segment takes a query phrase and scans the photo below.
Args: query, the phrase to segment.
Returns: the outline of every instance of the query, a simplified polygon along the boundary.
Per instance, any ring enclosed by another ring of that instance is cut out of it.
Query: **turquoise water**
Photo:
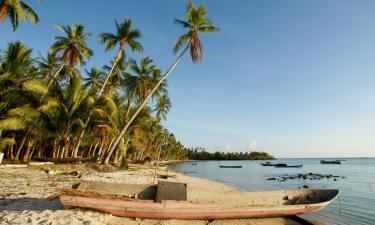
[[[196,166],[191,162],[186,162],[172,165],[170,169],[186,172],[187,175],[210,179],[226,183],[230,185],[253,191],[267,190],[296,189],[306,184],[311,188],[327,188],[340,189],[341,193],[340,197],[328,207],[316,213],[307,215],[304,217],[328,224],[351,224],[355,225],[364,224],[368,225],[375,224],[375,158],[345,158],[342,164],[337,165],[329,164],[320,164],[320,159],[283,159],[273,160],[272,163],[304,164],[302,168],[284,168],[264,167],[260,165],[263,161],[197,161]],[[324,178],[320,180],[311,180],[295,179],[282,182],[276,181],[267,181],[268,178],[285,175],[287,174],[291,175],[299,173],[310,173],[308,172],[316,173],[337,175],[341,177],[336,180]],[[219,165],[243,165],[241,169],[235,169],[219,168]]]

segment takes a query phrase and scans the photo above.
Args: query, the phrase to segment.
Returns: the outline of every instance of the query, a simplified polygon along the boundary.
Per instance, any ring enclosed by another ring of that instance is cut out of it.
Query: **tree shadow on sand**
[[[28,210],[35,211],[50,210],[54,211],[63,209],[63,205],[61,204],[59,200],[50,201],[46,199],[36,198],[22,197],[24,198],[0,198],[0,211],[21,211]]]

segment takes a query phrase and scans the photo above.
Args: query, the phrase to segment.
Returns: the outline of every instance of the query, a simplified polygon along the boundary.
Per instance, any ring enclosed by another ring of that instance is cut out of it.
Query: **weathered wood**
[[[156,187],[152,185],[146,184],[131,184],[113,183],[94,181],[87,181],[81,180],[77,186],[79,190],[93,190],[99,193],[108,195],[113,196],[123,196],[141,199],[154,199],[156,192]]]
[[[166,200],[187,201],[187,184],[183,183],[170,182],[164,181],[159,181],[158,184],[157,188],[157,192],[155,201],[157,202],[161,202],[164,200]]]
[[[154,219],[230,219],[261,218],[287,216],[309,213],[316,211],[323,208],[336,199],[340,192],[337,190],[310,189],[308,190],[290,190],[263,192],[248,192],[244,194],[248,204],[240,204],[236,206],[224,204],[219,205],[215,204],[198,204],[187,202],[164,201],[159,203],[148,201],[141,202],[116,199],[74,196],[70,195],[61,195],[60,200],[64,206],[80,207],[86,209],[92,209],[103,212],[110,213],[113,215],[135,218]],[[292,199],[301,198],[301,196],[310,196],[302,203],[296,204],[288,199]]]

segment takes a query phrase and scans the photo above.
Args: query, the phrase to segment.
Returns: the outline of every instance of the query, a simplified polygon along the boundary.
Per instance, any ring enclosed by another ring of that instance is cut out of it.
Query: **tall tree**
[[[89,33],[84,33],[84,26],[81,24],[73,24],[71,27],[69,26],[56,25],[56,29],[62,31],[66,36],[56,36],[55,39],[56,42],[51,46],[50,51],[51,56],[57,56],[62,62],[60,66],[53,76],[49,83],[47,88],[49,88],[52,83],[57,77],[65,65],[72,68],[78,65],[84,65],[86,59],[88,59],[93,55],[93,51],[87,46],[86,41],[92,35]]]
[[[19,24],[19,17],[24,23],[27,19],[34,23],[34,24],[38,22],[39,20],[38,16],[34,10],[27,4],[22,0],[0,0],[0,23],[3,23],[9,17],[10,20],[13,27],[14,32],[17,28]]]
[[[166,95],[162,95],[164,96],[159,97],[156,103],[156,107],[155,109],[156,113],[156,116],[159,120],[164,119],[165,121],[166,117],[166,116],[169,111],[171,107],[171,103],[169,97]]]
[[[158,88],[168,76],[179,62],[187,50],[190,48],[191,57],[193,62],[198,63],[202,55],[202,48],[201,43],[199,39],[199,33],[215,32],[220,30],[211,24],[209,20],[206,16],[207,11],[205,6],[203,4],[198,7],[194,6],[191,1],[189,1],[186,16],[186,21],[176,19],[175,22],[183,26],[188,32],[180,36],[175,43],[173,49],[176,54],[183,44],[187,43],[185,48],[180,54],[175,61],[161,78],[145,99],[139,106],[135,113],[133,114],[128,123],[124,126],[111,147],[109,151],[109,155],[105,159],[104,163],[109,163],[109,158],[115,149],[127,130],[131,123],[136,118],[138,114],[146,105],[153,95]]]
[[[101,97],[104,91],[117,63],[125,53],[125,49],[128,45],[132,51],[139,51],[139,52],[143,51],[143,46],[137,41],[141,36],[141,32],[137,29],[132,28],[132,21],[129,19],[125,19],[125,21],[120,24],[115,20],[116,29],[116,33],[103,33],[99,35],[100,42],[106,44],[105,50],[109,51],[119,45],[119,49],[117,55],[116,55],[111,68],[108,73],[101,88],[96,97],[96,101]],[[93,108],[91,108],[81,132],[76,145],[75,153],[77,153],[85,132],[88,125],[91,119],[93,112]]]

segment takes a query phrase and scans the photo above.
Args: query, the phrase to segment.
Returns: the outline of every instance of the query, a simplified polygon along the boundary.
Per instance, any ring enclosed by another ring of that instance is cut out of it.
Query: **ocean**
[[[375,225],[375,158],[334,158],[345,160],[340,164],[320,164],[320,160],[325,158],[307,158],[300,159],[294,158],[292,159],[280,159],[270,161],[273,163],[304,164],[302,168],[283,168],[265,167],[259,164],[267,161],[232,160],[228,161],[197,161],[196,166],[191,162],[184,162],[169,166],[171,169],[184,172],[188,175],[214,180],[251,191],[265,191],[287,189],[294,189],[303,188],[304,184],[311,188],[341,189],[341,193],[340,197],[326,208],[315,213],[302,216],[326,224]],[[324,178],[319,180],[289,179],[285,181],[266,180],[269,178],[288,175],[295,175],[299,173],[311,173],[340,176],[336,178]],[[242,168],[219,168],[220,165],[242,165]]]

